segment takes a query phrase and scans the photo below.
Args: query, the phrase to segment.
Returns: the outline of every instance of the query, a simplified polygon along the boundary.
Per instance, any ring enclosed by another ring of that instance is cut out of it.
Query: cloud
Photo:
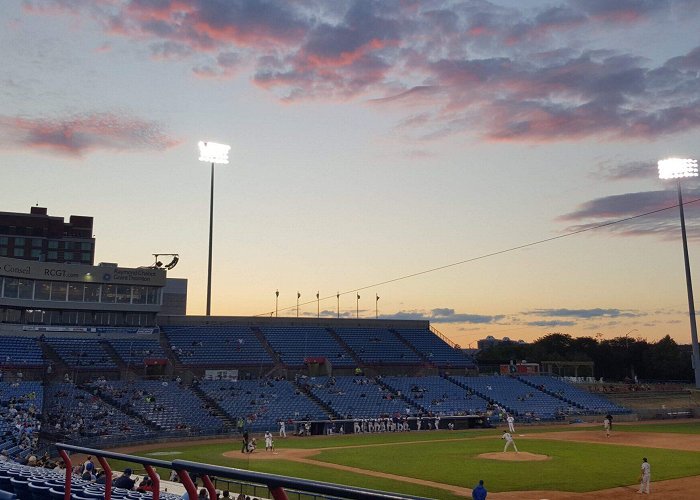
[[[565,228],[566,232],[588,229],[605,223],[627,218],[632,219],[608,226],[608,230],[623,236],[636,236],[651,235],[665,239],[677,237],[679,226],[677,205],[678,201],[676,192],[672,188],[667,190],[629,193],[598,198],[582,203],[572,212],[560,216],[558,220],[566,222],[581,222]],[[688,238],[698,239],[700,235],[700,188],[691,185],[683,188],[687,231]],[[637,215],[657,211],[643,217]]]
[[[656,161],[631,161],[629,162],[613,164],[609,162],[602,162],[598,164],[598,171],[595,175],[595,177],[614,181],[636,179],[654,179],[658,177]]]
[[[274,2],[267,0],[31,0],[26,3],[29,13],[86,15],[96,20],[109,36],[123,36],[148,45],[154,56],[163,59],[186,59],[198,76],[229,78],[246,69],[255,84],[289,102],[319,99],[363,99],[380,109],[391,106],[405,113],[397,128],[408,136],[429,140],[453,134],[477,135],[492,141],[528,142],[574,141],[594,137],[610,141],[656,138],[700,128],[700,48],[669,55],[666,61],[652,61],[614,47],[600,48],[607,39],[589,35],[606,31],[614,41],[626,28],[658,20],[660,30],[681,16],[689,23],[700,15],[697,5],[689,0],[561,0],[543,7],[506,7],[483,1],[455,3],[443,1],[422,2],[391,0]]]
[[[606,317],[606,318],[629,317],[637,317],[646,315],[636,311],[628,311],[616,309],[605,309],[601,308],[583,309],[573,309],[562,308],[558,309],[538,309],[531,311],[524,312],[523,315],[533,315],[547,317],[568,317],[585,319]]]
[[[189,56],[192,52],[191,48],[186,45],[170,41],[163,41],[161,42],[157,42],[150,45],[151,54],[156,59],[180,59]]]
[[[87,113],[57,118],[30,118],[0,115],[0,149],[35,149],[79,157],[89,152],[97,150],[126,151],[135,150],[163,150],[177,145],[179,141],[166,135],[159,123],[122,114],[106,113]]]
[[[543,327],[566,327],[575,326],[577,322],[571,321],[564,321],[555,320],[551,321],[534,321],[526,323],[528,326]]]
[[[459,323],[480,324],[487,324],[496,322],[504,318],[503,314],[494,316],[459,313],[455,313],[454,309],[448,308],[437,308],[428,312],[424,311],[400,311],[391,315],[381,315],[381,319],[412,320],[420,320],[429,321],[432,323],[446,323],[455,324]]]

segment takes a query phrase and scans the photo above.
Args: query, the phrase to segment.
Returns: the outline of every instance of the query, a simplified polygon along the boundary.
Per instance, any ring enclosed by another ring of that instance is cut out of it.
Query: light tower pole
[[[698,167],[697,160],[691,159],[670,158],[658,161],[659,178],[664,179],[677,179],[677,188],[684,258],[687,293],[691,335],[692,351],[692,362],[694,370],[696,388],[700,388],[700,349],[698,343],[698,339],[691,274],[689,259],[684,212],[680,179],[688,177],[698,177]]]
[[[208,262],[207,293],[206,304],[206,315],[210,317],[211,309],[211,287],[212,265],[213,227],[213,207],[214,185],[214,164],[229,164],[228,155],[231,146],[210,142],[200,141],[198,144],[200,155],[199,160],[206,162],[211,163],[210,211]]]

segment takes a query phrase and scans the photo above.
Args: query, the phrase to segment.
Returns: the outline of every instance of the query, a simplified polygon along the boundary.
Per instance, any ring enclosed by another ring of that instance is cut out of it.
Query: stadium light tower
[[[680,179],[688,177],[698,177],[698,165],[697,160],[691,159],[669,158],[658,162],[659,179],[677,179],[677,188],[684,258],[691,334],[692,352],[692,361],[694,369],[695,381],[696,388],[700,388],[700,349],[698,343],[698,338],[690,267],[683,205]]]
[[[208,253],[208,267],[207,290],[206,315],[210,317],[211,309],[211,286],[212,264],[213,221],[213,207],[214,185],[214,164],[229,164],[228,155],[231,146],[210,142],[200,141],[198,144],[200,154],[199,159],[201,161],[211,163],[211,179],[210,202],[209,246]]]

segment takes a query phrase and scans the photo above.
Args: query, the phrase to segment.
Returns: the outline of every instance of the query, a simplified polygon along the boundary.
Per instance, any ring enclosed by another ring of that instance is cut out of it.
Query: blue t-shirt
[[[472,492],[472,496],[473,500],[486,500],[487,495],[487,491],[485,487],[483,485],[479,485],[474,488]]]

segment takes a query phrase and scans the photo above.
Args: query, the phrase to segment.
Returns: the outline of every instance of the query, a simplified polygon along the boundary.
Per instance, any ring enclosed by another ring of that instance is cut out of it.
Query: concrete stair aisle
[[[224,429],[228,432],[236,430],[236,423],[234,419],[225,412],[218,402],[206,394],[198,385],[194,384],[190,388],[194,394],[211,408],[212,414],[224,422]]]
[[[298,384],[297,381],[293,381],[294,385],[305,395],[320,407],[328,415],[339,419],[343,417],[331,408],[328,404],[323,401],[317,396],[306,386]]]
[[[357,367],[360,367],[364,372],[365,366],[364,364],[352,348],[331,328],[325,328],[329,333],[338,343],[349,354],[355,363]]]

